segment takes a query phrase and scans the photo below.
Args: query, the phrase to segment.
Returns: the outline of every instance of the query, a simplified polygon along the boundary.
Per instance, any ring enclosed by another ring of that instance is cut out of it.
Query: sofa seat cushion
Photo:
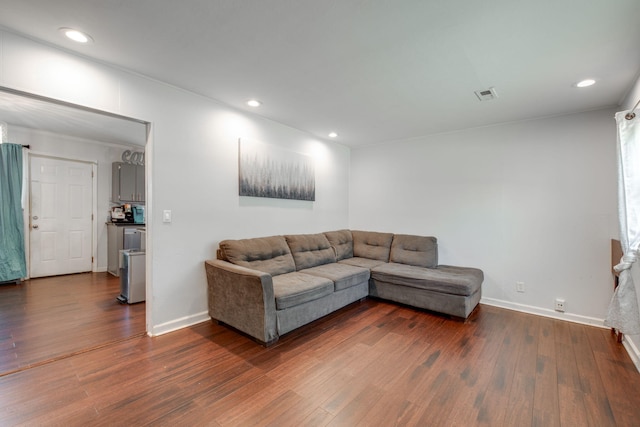
[[[437,255],[437,238],[429,236],[422,236],[395,234],[392,243],[390,253],[390,262],[412,265],[417,267],[436,268],[438,264]]]
[[[324,297],[334,292],[334,283],[329,279],[317,276],[296,272],[273,276],[273,287],[277,310],[282,310]]]
[[[372,270],[371,275],[372,279],[383,282],[454,295],[468,296],[473,294],[479,290],[483,280],[483,271],[473,268],[441,265],[436,268],[425,268],[396,263],[388,263],[376,267]]]
[[[334,263],[330,264],[327,264],[303,270],[303,273],[326,278],[333,281],[335,291],[342,290],[368,281],[370,274],[370,270],[365,268],[349,265],[347,264]]]
[[[340,230],[336,231],[326,232],[324,234],[327,238],[334,250],[338,261],[344,259],[353,257],[353,238],[350,230]]]
[[[385,264],[385,262],[377,260],[373,260],[368,258],[354,257],[339,261],[340,264],[346,264],[359,267],[365,268],[370,270],[380,265]]]
[[[230,262],[234,264],[268,273],[274,276],[290,272],[296,271],[294,260],[289,247],[283,236],[272,236],[268,237],[234,240],[225,240],[219,243],[221,251],[222,259]]]
[[[335,253],[326,236],[321,233],[316,234],[308,234],[288,235],[284,236],[289,247],[290,247],[297,271],[325,264],[336,262]]]

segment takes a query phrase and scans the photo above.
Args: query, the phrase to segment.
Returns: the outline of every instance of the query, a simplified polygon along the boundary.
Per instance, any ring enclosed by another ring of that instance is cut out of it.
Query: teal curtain
[[[24,235],[24,225],[22,207],[22,178],[23,170],[22,145],[5,143],[0,145],[0,277],[0,282],[15,280],[26,277],[26,265]]]

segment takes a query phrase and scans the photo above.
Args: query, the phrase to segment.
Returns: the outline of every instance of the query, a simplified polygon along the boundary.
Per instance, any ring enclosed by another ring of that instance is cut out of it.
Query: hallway
[[[8,284],[0,286],[0,376],[37,366],[78,354],[132,337],[145,334],[145,303],[122,305],[116,301],[119,291],[119,279],[107,273],[84,273],[27,280],[18,285]]]

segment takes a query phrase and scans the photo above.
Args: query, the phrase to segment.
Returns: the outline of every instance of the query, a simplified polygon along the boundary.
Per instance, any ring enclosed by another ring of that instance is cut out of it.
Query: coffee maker
[[[125,220],[124,222],[130,223],[134,223],[134,218],[131,204],[125,204],[123,205],[123,209],[125,216]]]
[[[117,223],[134,223],[134,216],[131,204],[124,204],[124,205],[112,207],[111,212],[111,221]]]

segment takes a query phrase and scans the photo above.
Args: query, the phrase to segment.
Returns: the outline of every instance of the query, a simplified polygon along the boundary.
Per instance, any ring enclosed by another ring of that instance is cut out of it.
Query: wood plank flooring
[[[121,305],[115,299],[119,294],[119,279],[106,273],[85,273],[28,280],[18,285],[10,284],[0,285],[0,375],[21,370],[103,345],[145,333],[145,304]]]
[[[255,426],[596,426],[640,426],[640,376],[622,346],[604,329],[568,323],[481,305],[466,323],[394,304],[369,299],[355,304],[282,338],[275,346],[265,349],[228,328],[209,322],[158,337],[139,336],[0,378],[0,425]]]

